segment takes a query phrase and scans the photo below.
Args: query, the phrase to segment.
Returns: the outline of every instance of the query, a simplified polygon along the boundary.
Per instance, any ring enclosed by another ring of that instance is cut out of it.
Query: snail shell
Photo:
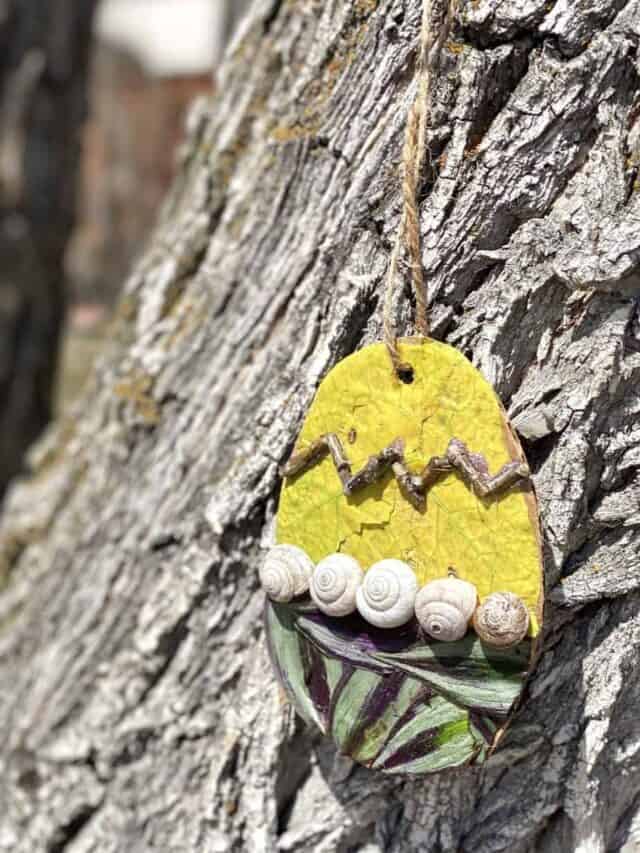
[[[308,590],[310,579],[314,569],[314,563],[302,548],[291,545],[284,544],[274,546],[268,553],[259,573],[261,583],[269,598],[277,602],[289,602],[295,597],[303,594]]]
[[[373,565],[366,573],[362,585],[357,589],[356,596],[357,609],[365,620],[376,627],[385,628],[397,627],[405,623],[412,617],[418,585],[416,577],[409,565],[397,559],[385,559]]]
[[[478,602],[478,594],[475,586],[469,582],[453,577],[429,582],[418,592],[415,603],[415,612],[419,623],[426,633],[434,639],[449,642],[457,641],[465,636]]]
[[[310,593],[313,600],[321,611],[330,616],[343,616],[353,613],[356,609],[356,592],[363,579],[363,572],[358,562],[353,558],[344,554],[336,553],[321,560],[316,567],[313,573],[310,584]]]
[[[528,632],[530,620],[528,609],[522,600],[515,594],[508,592],[497,592],[488,596],[477,609],[473,618],[473,626],[481,640],[491,646],[506,648],[517,644],[522,641]]]

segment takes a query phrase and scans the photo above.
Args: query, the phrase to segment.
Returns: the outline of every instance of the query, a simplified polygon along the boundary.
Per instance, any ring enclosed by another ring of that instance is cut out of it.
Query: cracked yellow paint
[[[535,497],[521,488],[488,500],[478,499],[455,472],[447,475],[428,491],[426,511],[420,512],[403,497],[392,473],[347,500],[331,458],[327,457],[312,468],[283,484],[277,522],[277,540],[303,547],[315,562],[336,550],[356,557],[365,570],[381,558],[402,558],[414,568],[420,584],[445,576],[452,565],[460,577],[475,584],[481,598],[495,591],[512,591],[524,599],[532,615],[532,634],[537,634],[543,598],[540,542]],[[337,433],[356,471],[375,453],[399,437],[405,441],[405,456],[410,469],[419,471],[433,455],[443,455],[451,438],[461,439],[472,451],[484,454],[492,474],[507,462],[523,454],[494,390],[468,360],[455,349],[433,340],[405,339],[400,346],[401,357],[414,368],[414,382],[405,385],[394,377],[384,344],[375,344],[357,352],[338,364],[322,382],[295,447],[299,451],[326,432]]]

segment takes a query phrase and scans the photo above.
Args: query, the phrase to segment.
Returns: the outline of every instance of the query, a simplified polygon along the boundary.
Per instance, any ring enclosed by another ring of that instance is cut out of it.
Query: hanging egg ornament
[[[301,717],[333,739],[339,751],[368,767],[387,773],[418,775],[484,761],[504,729],[531,666],[541,622],[543,594],[541,552],[536,502],[522,450],[494,390],[464,356],[448,346],[423,337],[399,341],[400,359],[411,368],[403,382],[393,373],[384,344],[368,346],[339,363],[321,383],[292,453],[284,467],[276,530],[277,545],[260,573],[267,595],[265,617],[268,645],[277,676]],[[273,580],[282,563],[284,581]],[[288,581],[290,573],[302,579],[299,584]],[[304,575],[310,592],[300,592]]]

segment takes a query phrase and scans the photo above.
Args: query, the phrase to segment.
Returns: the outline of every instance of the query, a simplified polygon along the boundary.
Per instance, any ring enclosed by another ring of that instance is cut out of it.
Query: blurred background
[[[216,66],[250,0],[0,0],[0,498],[11,478],[23,470],[24,453],[52,416],[60,415],[81,390],[108,330],[110,317],[129,269],[144,247],[174,173],[187,108],[196,96],[214,94]]]

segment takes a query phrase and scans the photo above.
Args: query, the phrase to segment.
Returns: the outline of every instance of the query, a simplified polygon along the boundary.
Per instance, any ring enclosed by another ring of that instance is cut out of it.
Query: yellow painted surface
[[[428,491],[426,511],[417,511],[402,494],[391,472],[382,480],[347,499],[330,456],[283,485],[278,513],[277,540],[303,547],[315,562],[335,551],[355,556],[365,570],[382,558],[399,558],[412,565],[420,583],[445,576],[452,565],[460,577],[475,584],[481,598],[494,591],[513,591],[525,601],[532,614],[532,631],[537,634],[542,592],[541,558],[532,498],[517,489],[486,501],[476,497],[455,472],[447,475]],[[430,340],[412,339],[401,344],[401,358],[414,366],[414,382],[406,385],[395,379],[384,344],[371,345],[340,362],[321,384],[296,444],[298,452],[326,432],[337,433],[356,472],[373,455],[399,437],[405,441],[405,456],[411,470],[419,471],[433,455],[443,455],[451,438],[462,439],[471,451],[484,454],[492,474],[514,457],[513,440],[510,448],[504,413],[494,390],[464,356],[452,347]]]

